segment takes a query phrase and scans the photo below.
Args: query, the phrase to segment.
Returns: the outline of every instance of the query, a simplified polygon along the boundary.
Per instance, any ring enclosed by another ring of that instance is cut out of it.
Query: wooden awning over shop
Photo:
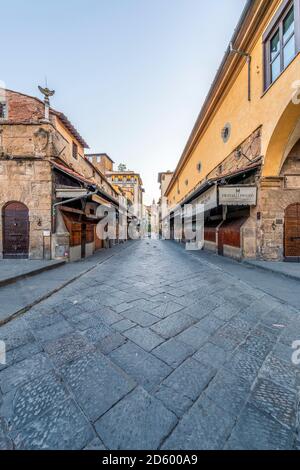
[[[78,210],[79,209],[74,209],[62,206],[61,207],[60,209],[63,215],[65,222],[66,220],[70,223],[82,223],[94,225],[98,224],[99,220],[94,217],[90,218],[82,211]]]
[[[100,205],[101,205],[105,206],[109,208],[113,207],[112,204],[103,198],[97,195],[93,195],[92,197],[92,201],[98,203]]]

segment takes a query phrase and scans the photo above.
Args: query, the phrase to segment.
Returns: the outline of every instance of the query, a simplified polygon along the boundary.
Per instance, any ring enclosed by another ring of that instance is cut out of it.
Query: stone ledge
[[[248,260],[243,259],[242,263],[246,265],[258,268],[262,270],[271,272],[295,280],[300,281],[300,263],[291,263],[276,261],[270,261]]]

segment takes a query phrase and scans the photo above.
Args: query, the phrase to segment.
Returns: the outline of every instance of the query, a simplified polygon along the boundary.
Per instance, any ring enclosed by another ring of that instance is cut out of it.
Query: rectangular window
[[[72,154],[74,159],[78,159],[78,146],[73,142]]]
[[[300,32],[299,28],[300,20],[300,0],[284,0],[281,6],[270,25],[264,36],[265,76],[265,89],[267,89],[280,75],[288,66],[300,50]]]
[[[2,102],[0,102],[0,119],[7,119],[7,107],[6,103]]]

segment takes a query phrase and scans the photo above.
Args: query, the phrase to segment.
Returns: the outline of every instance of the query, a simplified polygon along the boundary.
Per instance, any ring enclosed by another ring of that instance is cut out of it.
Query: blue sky
[[[12,0],[1,3],[1,28],[0,32],[1,58],[0,80],[6,83],[7,88],[38,96],[37,86],[44,83],[47,75],[49,86],[57,91],[51,105],[66,114],[90,145],[92,151],[108,153],[117,163],[124,162],[129,168],[141,173],[146,191],[145,199],[147,203],[158,197],[157,172],[175,168],[246,1],[244,0],[117,0],[52,0],[48,2],[32,0]]]

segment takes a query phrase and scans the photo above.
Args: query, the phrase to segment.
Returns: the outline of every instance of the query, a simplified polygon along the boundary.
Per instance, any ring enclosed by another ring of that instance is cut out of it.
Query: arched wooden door
[[[296,262],[300,262],[300,202],[295,204],[291,205],[286,209],[285,216],[285,257],[287,261]]]
[[[28,258],[29,248],[29,213],[28,209],[24,204],[17,202],[10,202],[3,208],[3,256],[5,259],[10,258]]]

